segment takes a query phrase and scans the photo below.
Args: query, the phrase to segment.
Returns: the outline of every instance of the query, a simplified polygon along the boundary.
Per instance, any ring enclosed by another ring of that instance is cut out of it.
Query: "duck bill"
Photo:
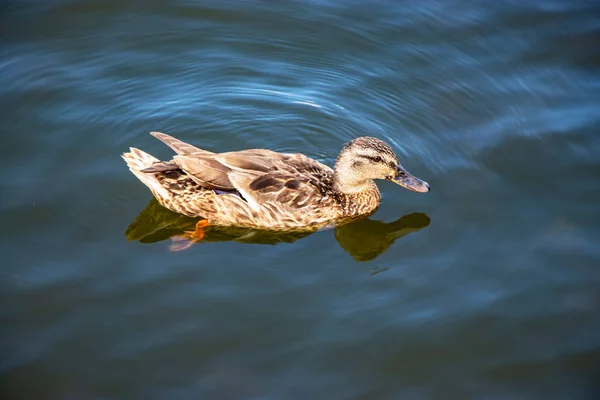
[[[407,171],[401,166],[399,166],[395,177],[388,179],[393,182],[403,187],[412,191],[421,193],[425,193],[430,191],[430,187],[428,183],[414,176]]]

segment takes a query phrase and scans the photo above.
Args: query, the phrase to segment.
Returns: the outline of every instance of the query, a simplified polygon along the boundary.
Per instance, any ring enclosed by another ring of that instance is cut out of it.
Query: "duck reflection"
[[[374,259],[386,251],[397,239],[427,227],[430,223],[430,219],[425,213],[413,213],[404,216],[392,222],[388,223],[368,218],[361,219],[335,228],[334,233],[336,239],[342,248],[346,251],[357,261],[368,261]],[[187,217],[170,211],[160,205],[156,200],[152,199],[146,207],[130,225],[125,232],[126,237],[131,241],[139,241],[143,243],[152,243],[172,239],[171,250],[176,251],[190,247],[194,242],[188,239],[186,232],[194,230],[197,219]],[[235,227],[208,226],[205,231],[205,235],[202,242],[212,242],[233,241],[245,243],[264,244],[291,243],[315,232],[277,232]]]

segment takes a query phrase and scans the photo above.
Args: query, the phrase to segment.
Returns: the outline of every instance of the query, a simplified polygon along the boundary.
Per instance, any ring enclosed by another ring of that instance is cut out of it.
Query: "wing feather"
[[[228,176],[230,169],[213,158],[212,155],[206,156],[191,156],[179,155],[174,157],[175,162],[190,178],[203,187],[211,189],[227,190],[231,190],[235,189]]]
[[[151,135],[160,140],[168,146],[178,154],[183,155],[198,155],[215,154],[197,147],[184,142],[169,135],[159,132],[150,132]]]
[[[269,150],[255,149],[223,153],[215,155],[217,160],[234,170],[249,170],[263,172],[268,172],[274,170],[276,167],[276,160],[280,154]]]

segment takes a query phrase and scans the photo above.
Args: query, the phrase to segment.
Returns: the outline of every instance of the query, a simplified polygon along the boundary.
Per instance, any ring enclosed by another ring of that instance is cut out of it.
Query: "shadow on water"
[[[335,237],[342,248],[346,251],[357,261],[371,261],[386,251],[398,239],[427,227],[430,223],[430,219],[425,213],[411,213],[403,216],[395,221],[388,223],[367,218],[343,225],[335,228]],[[146,207],[127,228],[125,234],[129,241],[139,241],[143,243],[153,243],[170,239],[173,240],[172,249],[186,248],[178,243],[185,232],[193,230],[198,219],[191,218],[171,211],[162,206],[153,198]],[[232,241],[255,244],[267,244],[290,243],[310,235],[315,232],[278,232],[235,227],[224,227],[208,226],[206,230],[203,242],[219,242]]]

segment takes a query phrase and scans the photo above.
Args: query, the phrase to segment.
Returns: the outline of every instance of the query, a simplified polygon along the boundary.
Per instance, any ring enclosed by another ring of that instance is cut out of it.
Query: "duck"
[[[367,136],[357,137],[344,145],[332,168],[301,153],[281,153],[266,149],[250,149],[218,153],[202,149],[160,132],[149,133],[164,143],[176,153],[170,161],[163,161],[134,147],[121,155],[131,172],[148,187],[160,205],[172,211],[191,217],[200,217],[192,236],[201,239],[206,226],[236,226],[279,231],[300,230],[316,230],[325,226],[339,224],[373,214],[380,205],[381,195],[375,180],[388,180],[414,192],[430,192],[430,184],[409,173],[400,163],[392,148],[382,140]]]

